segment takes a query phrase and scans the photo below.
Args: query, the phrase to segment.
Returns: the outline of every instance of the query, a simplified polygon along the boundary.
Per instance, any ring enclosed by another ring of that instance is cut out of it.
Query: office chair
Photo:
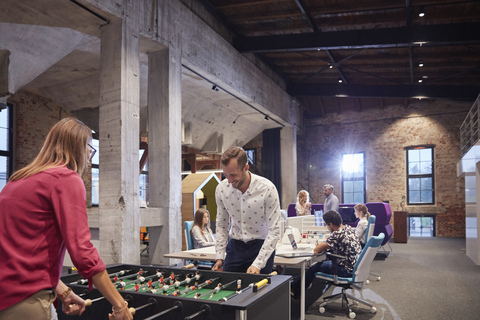
[[[354,319],[356,315],[351,308],[348,299],[362,303],[370,307],[371,313],[376,313],[376,308],[370,303],[354,296],[346,292],[349,288],[353,290],[354,286],[361,290],[361,285],[368,279],[371,264],[385,236],[382,232],[380,235],[371,237],[362,251],[356,263],[351,277],[340,277],[335,274],[330,274],[318,272],[314,275],[318,278],[327,281],[329,287],[332,286],[342,287],[342,291],[341,293],[325,297],[323,302],[319,305],[319,313],[325,313],[325,306],[332,301],[339,299],[342,299],[342,307],[346,306],[349,318]],[[333,261],[334,269],[334,273],[336,273],[336,268],[335,264],[336,259],[345,259],[345,257],[326,253]]]
[[[365,236],[365,244],[367,243],[370,238],[371,237],[372,237],[374,232],[376,220],[376,216],[372,215],[369,216],[367,228]],[[377,281],[381,281],[381,277],[379,275],[372,272],[369,274],[375,276]],[[367,285],[370,284],[370,280],[367,279],[365,282]]]
[[[185,221],[184,224],[184,231],[187,249],[187,250],[191,250],[194,249],[194,242],[190,232],[193,227],[193,221]],[[187,260],[187,264],[190,263],[196,264],[197,268],[211,269],[213,267],[214,263],[209,261],[193,261]]]

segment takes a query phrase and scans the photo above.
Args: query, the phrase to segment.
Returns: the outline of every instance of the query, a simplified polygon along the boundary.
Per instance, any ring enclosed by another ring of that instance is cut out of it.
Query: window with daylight
[[[7,182],[11,174],[12,169],[13,137],[12,130],[13,118],[12,105],[8,104],[0,109],[0,192]]]
[[[405,148],[407,152],[407,205],[415,205],[434,204],[435,200],[434,193],[434,150],[433,146],[418,146],[412,147]]]
[[[99,155],[100,151],[98,139],[92,139],[92,145],[97,151],[92,161],[91,176],[92,174],[92,206],[99,206]],[[139,191],[140,203],[143,204],[148,202],[148,160],[139,177],[139,185],[140,189]],[[140,160],[145,150],[140,150],[139,155],[139,160]]]
[[[343,203],[353,204],[360,203],[365,203],[365,189],[366,185],[365,172],[365,152],[360,152],[362,153],[345,154],[342,157],[342,199]]]

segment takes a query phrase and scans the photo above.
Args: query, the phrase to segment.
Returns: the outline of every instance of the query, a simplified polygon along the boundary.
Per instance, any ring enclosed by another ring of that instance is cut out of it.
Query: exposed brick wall
[[[324,202],[323,185],[330,182],[334,185],[336,194],[341,202],[341,161],[343,153],[366,152],[366,184],[367,202],[389,201],[393,211],[401,209],[402,196],[406,196],[406,152],[404,148],[408,146],[431,144],[435,145],[435,188],[436,206],[405,206],[409,214],[436,214],[436,234],[441,237],[465,237],[465,203],[464,178],[456,178],[456,164],[460,160],[459,129],[471,105],[467,103],[418,101],[407,106],[396,105],[374,110],[368,109],[363,111],[329,115],[325,118],[309,120],[304,140],[298,142],[298,180],[306,186],[317,202]]]
[[[15,137],[14,156],[14,171],[22,168],[34,160],[41,148],[51,127],[61,119],[72,115],[65,111],[62,107],[51,100],[25,91],[20,91],[9,97],[8,102],[13,104]],[[91,199],[91,182],[90,175],[86,175],[83,180],[86,183],[87,199]]]

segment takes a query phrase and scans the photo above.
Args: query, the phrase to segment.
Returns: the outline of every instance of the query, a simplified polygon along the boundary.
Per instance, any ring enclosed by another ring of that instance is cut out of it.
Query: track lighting
[[[418,65],[419,67],[423,67],[424,65],[423,60],[420,60]]]
[[[338,83],[342,83],[344,81],[342,79],[338,79]]]
[[[213,85],[212,88],[213,91],[219,91],[219,90],[217,86],[218,85]]]
[[[425,15],[425,9],[422,5],[422,7],[420,7],[419,15],[417,16],[421,17],[424,17]]]
[[[266,121],[270,120],[269,119],[268,115],[265,115],[264,120]]]

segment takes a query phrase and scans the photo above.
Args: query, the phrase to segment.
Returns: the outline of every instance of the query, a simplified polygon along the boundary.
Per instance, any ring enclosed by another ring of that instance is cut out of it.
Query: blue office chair
[[[367,228],[365,236],[365,243],[369,242],[368,241],[373,235],[375,227],[376,218],[374,215],[370,215],[368,222]],[[381,278],[378,274],[371,272],[369,274],[375,276],[377,281],[379,281],[382,279]],[[367,279],[365,282],[367,285],[370,284],[370,280]]]
[[[191,250],[194,249],[194,242],[190,232],[193,227],[193,221],[185,221],[184,224],[184,230],[187,249],[187,250]],[[188,259],[187,263],[193,263],[198,267],[196,268],[210,269],[213,267],[214,263],[209,261],[189,261]]]
[[[353,286],[361,290],[361,287],[368,278],[371,264],[377,253],[384,239],[385,235],[382,233],[379,235],[370,237],[365,247],[362,251],[356,263],[351,277],[340,277],[335,274],[330,274],[318,272],[314,275],[318,278],[327,281],[328,285],[342,287],[342,292],[338,294],[333,295],[323,298],[324,301],[319,305],[319,313],[325,313],[325,306],[332,301],[339,299],[342,299],[342,307],[346,307],[348,311],[348,315],[352,320],[357,316],[350,307],[348,299],[362,303],[370,307],[371,313],[376,313],[376,308],[370,303],[354,296],[346,292],[349,288],[353,290]],[[343,257],[326,253],[335,261],[335,259],[345,259]]]

